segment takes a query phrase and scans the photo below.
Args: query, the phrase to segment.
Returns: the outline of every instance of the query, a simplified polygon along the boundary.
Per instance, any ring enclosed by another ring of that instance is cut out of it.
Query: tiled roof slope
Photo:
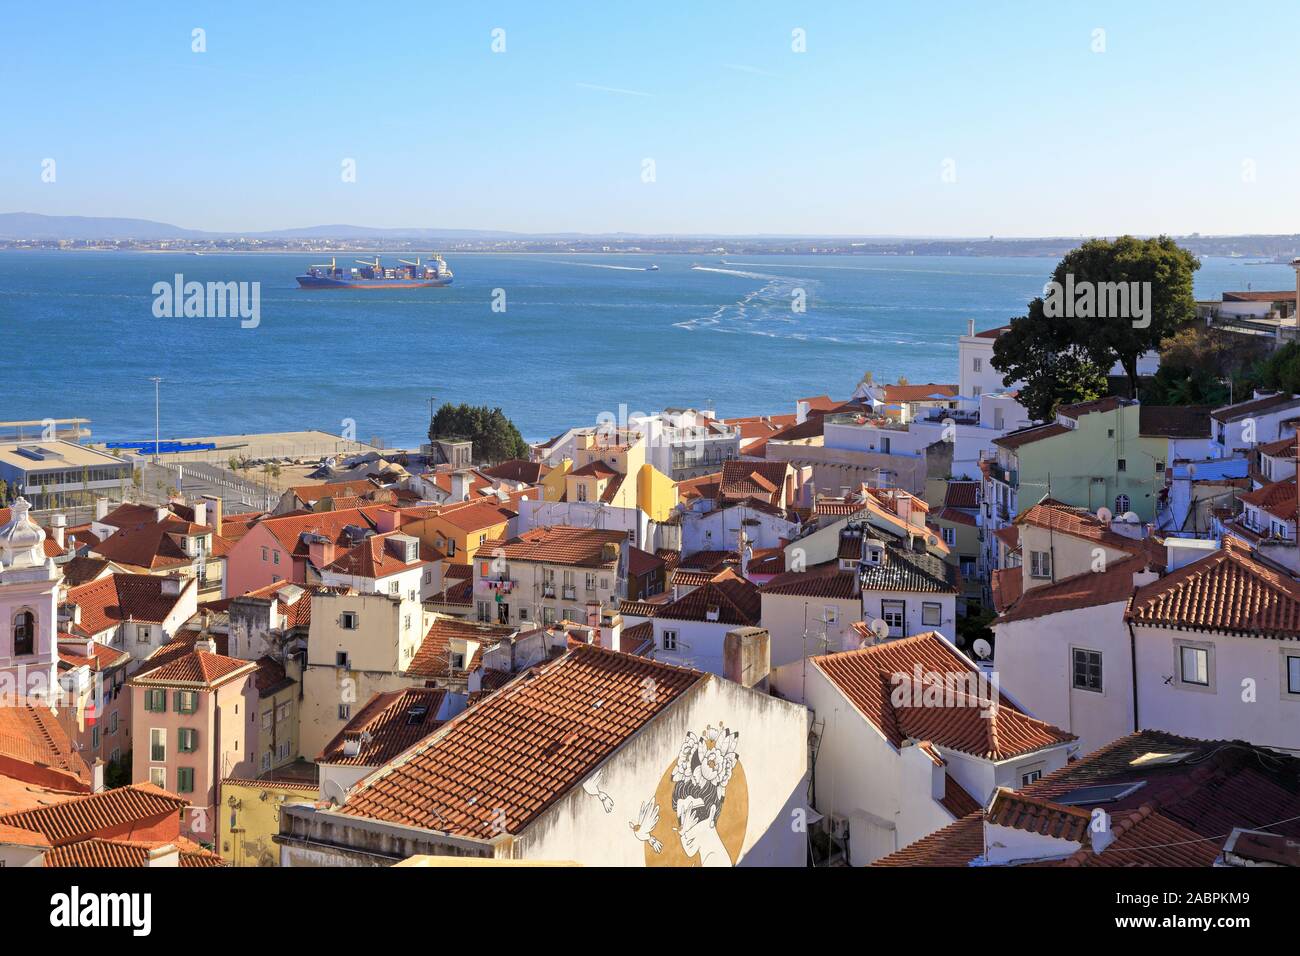
[[[70,789],[79,784],[89,784],[91,779],[89,767],[74,747],[55,714],[46,706],[24,701],[0,707],[0,756],[23,763],[49,767],[68,775]]]
[[[1009,606],[999,605],[1001,612],[995,623],[1005,623],[1041,617],[1051,614],[1127,601],[1135,589],[1134,574],[1142,571],[1148,566],[1144,557],[1132,557],[1116,562],[1101,572],[1085,572],[1025,591]],[[995,578],[997,588],[1005,599],[1007,578]],[[1023,585],[1022,568],[1008,569],[1008,577],[1015,577]]]
[[[958,568],[929,553],[916,552],[901,546],[887,544],[880,565],[863,565],[861,569],[861,590],[866,591],[891,591],[929,593],[954,593],[960,589],[960,573]]]
[[[672,602],[657,608],[655,617],[678,620],[707,621],[712,608],[717,610],[716,622],[733,625],[756,626],[761,618],[761,599],[758,587],[729,570],[725,569],[712,577],[705,583]]]
[[[1126,619],[1136,624],[1191,628],[1242,634],[1260,637],[1294,639],[1300,637],[1300,584],[1256,560],[1243,545],[1225,536],[1224,546],[1212,554],[1185,566],[1138,590],[1129,603]]]
[[[92,838],[87,840],[55,848],[44,856],[43,865],[47,867],[104,867],[117,868],[146,866],[150,850],[173,844],[179,852],[179,866],[183,868],[208,867],[222,867],[227,865],[221,857],[184,838],[167,841],[141,842]]]
[[[1072,734],[1022,713],[1005,695],[999,693],[999,702],[990,715],[990,702],[957,693],[945,694],[944,706],[895,706],[893,696],[900,674],[911,680],[918,666],[927,681],[934,676],[959,678],[961,688],[979,671],[936,633],[928,633],[857,650],[812,658],[813,665],[897,748],[910,737],[988,760],[1002,760],[1076,739]]]
[[[131,679],[131,684],[142,685],[194,685],[212,687],[246,670],[250,674],[256,670],[256,665],[251,662],[205,651],[194,650],[166,660],[158,666],[145,668]]]
[[[188,801],[151,784],[138,783],[93,794],[75,796],[55,804],[0,816],[0,824],[40,833],[55,846],[77,841],[93,834],[180,810],[188,805]]]
[[[326,746],[318,758],[318,763],[364,766],[382,766],[435,731],[442,723],[436,719],[446,694],[445,690],[426,688],[408,688],[402,690],[377,694],[362,708]],[[357,753],[348,754],[345,747],[350,740],[358,745]]]
[[[517,560],[596,568],[600,567],[613,568],[617,562],[606,556],[605,545],[626,545],[628,538],[626,532],[559,526],[532,529],[512,538],[504,540],[487,540],[479,550],[512,561]]]
[[[1210,866],[1233,828],[1267,829],[1290,839],[1300,838],[1300,759],[1241,742],[1196,740],[1158,731],[1144,731],[1121,738],[1081,759],[1069,763],[1015,795],[1020,800],[1067,810],[1058,800],[1083,787],[1122,783],[1142,785],[1118,800],[1101,805],[1110,816],[1114,842],[1095,855],[1085,834],[1082,848],[1066,858],[1036,862],[1034,866]],[[976,812],[876,862],[879,866],[967,866],[984,854],[983,813]]]
[[[707,676],[698,672],[592,646],[581,646],[527,678],[515,681],[465,711],[401,760],[365,778],[342,806],[341,813],[486,840],[502,829],[515,835],[648,722]],[[645,694],[645,679],[655,680],[655,696]]]
[[[162,623],[180,600],[180,595],[163,594],[164,577],[141,574],[113,574],[104,578],[69,589],[65,603],[79,606],[81,615],[80,625],[69,625],[69,631],[90,636],[115,627],[121,622],[129,619],[139,622]]]
[[[479,701],[393,765],[380,769],[360,783],[339,810],[345,814],[487,840],[500,829],[517,834],[642,727],[707,676],[703,673],[586,645]],[[644,694],[646,678],[655,681],[656,695]]]

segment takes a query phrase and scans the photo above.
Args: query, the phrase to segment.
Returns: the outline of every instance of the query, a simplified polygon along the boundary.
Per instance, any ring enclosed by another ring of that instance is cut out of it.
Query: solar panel
[[[1090,786],[1076,789],[1054,799],[1056,803],[1069,806],[1094,806],[1099,804],[1115,802],[1125,797],[1145,785],[1144,781]]]

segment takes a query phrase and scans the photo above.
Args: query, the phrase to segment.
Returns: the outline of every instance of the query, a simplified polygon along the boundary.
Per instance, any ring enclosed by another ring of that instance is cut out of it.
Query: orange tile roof
[[[707,676],[699,672],[592,646],[582,646],[479,701],[401,759],[364,779],[341,806],[340,813],[480,839],[491,839],[497,832],[519,833],[637,731]],[[655,695],[645,695],[646,679],[654,680]]]
[[[1253,491],[1241,494],[1239,498],[1243,503],[1264,511],[1280,520],[1294,522],[1298,515],[1297,479],[1293,476],[1285,480],[1273,482]]]
[[[1086,509],[1070,506],[1053,499],[1044,499],[1015,518],[1016,526],[1027,524],[1106,545],[1114,549],[1136,554],[1145,552],[1146,548],[1142,541],[1122,535],[1112,530],[1108,524]]]
[[[969,514],[951,507],[945,507],[935,516],[935,520],[941,520],[972,527],[978,527],[978,522],[975,516]]]
[[[1272,442],[1260,444],[1257,449],[1260,454],[1272,457],[1280,457],[1291,458],[1295,457],[1298,436],[1294,434],[1288,437]]]
[[[939,802],[954,818],[959,819],[969,814],[981,810],[981,804],[953,778],[950,773],[945,772],[945,791],[944,796]]]
[[[338,482],[293,486],[288,490],[300,500],[307,504],[313,504],[326,498],[336,498],[342,496],[357,497],[380,488],[377,483],[368,479],[355,479]]]
[[[317,759],[317,763],[376,767],[387,763],[438,729],[444,723],[436,718],[446,696],[445,690],[426,688],[407,688],[402,690],[376,694],[340,731],[326,746]],[[356,753],[347,752],[349,743],[356,747]]]
[[[151,784],[138,783],[93,794],[76,795],[55,804],[0,816],[0,824],[40,833],[56,846],[79,841],[108,829],[166,814],[177,812],[188,805],[188,801]]]
[[[349,509],[265,518],[260,522],[288,552],[297,556],[307,556],[308,547],[301,538],[306,533],[316,533],[327,537],[337,545],[344,545],[348,543],[343,531],[350,525],[362,528],[375,529],[378,515],[385,506],[372,506],[363,508]]]
[[[488,540],[480,548],[496,557],[498,548],[507,561],[526,561],[595,568],[614,568],[617,561],[606,556],[604,550],[607,544],[622,547],[629,543],[626,532],[562,526],[552,526],[532,529],[512,538],[504,540]]]
[[[960,393],[956,384],[938,384],[934,383],[914,384],[881,385],[882,399],[888,403],[907,403],[931,400],[952,400]]]
[[[1057,804],[1000,786],[995,792],[986,812],[986,820],[996,825],[1065,840],[1082,841],[1088,832],[1092,819],[1089,811],[1075,807]]]
[[[217,536],[212,528],[173,517],[157,521],[152,516],[148,522],[123,526],[103,541],[93,546],[90,551],[96,556],[122,564],[153,570],[192,565],[196,559],[185,552],[180,539],[189,536],[213,535],[213,554],[226,551],[228,545]]]
[[[80,624],[70,625],[68,630],[90,636],[114,628],[124,621],[162,623],[180,601],[181,595],[168,595],[163,593],[164,577],[152,575],[115,573],[100,579],[68,589],[65,605],[77,605],[80,609]]]
[[[143,842],[94,838],[56,848],[44,855],[43,866],[48,867],[144,867],[148,865],[149,852],[163,846],[175,846],[179,853],[179,866],[184,868],[205,867],[223,867],[228,865],[221,857],[184,838],[178,837],[172,840]]]
[[[514,634],[516,629],[508,626],[484,624],[457,618],[441,616],[435,618],[416,652],[406,672],[408,677],[426,679],[462,677],[479,666],[482,645],[492,646]],[[464,662],[465,666],[456,670],[451,667],[450,641],[454,639],[474,641],[481,645],[470,660]]]
[[[436,516],[445,520],[458,529],[470,532],[479,531],[507,523],[518,515],[517,511],[492,498],[472,500],[442,507],[435,512]]]
[[[130,680],[131,685],[192,685],[211,688],[239,676],[252,674],[256,669],[256,663],[203,651],[193,651],[170,657],[160,664],[152,667],[147,665]]]
[[[717,496],[721,483],[721,471],[677,482],[677,489],[680,500],[686,502],[701,499],[714,500]]]
[[[980,502],[981,482],[971,481],[954,480],[947,483],[943,505],[947,508],[978,509]]]
[[[1235,633],[1258,637],[1294,639],[1300,636],[1300,584],[1256,560],[1245,546],[1225,536],[1224,546],[1212,554],[1176,570],[1137,591],[1130,600],[1125,618],[1132,623]]]
[[[1113,563],[1101,572],[1088,571],[1024,591],[1014,600],[1008,600],[1007,581],[998,578],[997,587],[1003,589],[999,603],[1000,613],[995,623],[1005,623],[1041,617],[1052,614],[1115,603],[1125,603],[1136,589],[1133,575],[1147,567],[1147,560],[1139,555]],[[1018,581],[1023,584],[1022,568],[1011,569]],[[1020,590],[1012,584],[1011,590]]]
[[[782,505],[785,480],[790,466],[786,461],[763,461],[729,460],[723,466],[717,500],[734,500],[753,497],[772,505]]]
[[[417,561],[409,564],[397,557],[385,544],[393,534],[374,534],[320,569],[338,574],[378,580],[438,561],[443,557],[434,549],[422,543],[418,547]]]
[[[995,611],[1001,612],[1009,608],[1020,598],[1023,591],[1023,571],[1021,567],[1011,567],[994,570],[991,577],[991,589]]]
[[[857,585],[857,574],[853,571],[840,571],[837,561],[829,561],[800,572],[788,572],[775,577],[761,587],[760,593],[766,595],[808,597],[849,600],[861,597]]]
[[[1108,396],[1097,399],[1073,404],[1059,406],[1056,411],[1057,415],[1071,420],[1075,420],[1088,414],[1109,412],[1129,404],[1129,400],[1116,396]]]
[[[69,790],[90,783],[91,775],[89,768],[77,751],[54,713],[48,707],[28,701],[19,701],[0,707],[0,755],[25,764],[48,767],[67,775]]]
[[[704,584],[695,588],[678,599],[658,607],[654,616],[661,618],[702,622],[711,620],[710,614],[716,612],[716,622],[727,625],[757,626],[761,617],[761,600],[759,588],[729,569],[724,569],[713,576]]]
[[[909,737],[996,762],[1077,739],[1074,735],[1027,715],[1000,692],[997,704],[959,692],[964,686],[989,687],[988,682],[973,683],[979,671],[937,634],[932,632],[856,650],[811,658],[815,667],[897,748]],[[896,706],[893,697],[903,678],[911,682],[918,666],[924,679],[953,680],[951,692],[946,684],[943,704]]]
[[[1054,422],[1049,424],[1032,426],[1007,434],[993,440],[994,445],[1013,450],[1026,444],[1072,432],[1071,428]]]

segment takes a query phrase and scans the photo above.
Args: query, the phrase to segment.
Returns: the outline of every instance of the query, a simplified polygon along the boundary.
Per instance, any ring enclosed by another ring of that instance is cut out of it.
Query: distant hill
[[[337,224],[257,232],[218,232],[188,229],[170,224],[141,219],[73,216],[51,216],[29,213],[0,213],[0,240],[95,240],[134,239],[138,240],[234,238],[365,239],[404,238],[413,239],[476,239],[515,238],[520,234],[498,231],[421,228],[382,228]]]

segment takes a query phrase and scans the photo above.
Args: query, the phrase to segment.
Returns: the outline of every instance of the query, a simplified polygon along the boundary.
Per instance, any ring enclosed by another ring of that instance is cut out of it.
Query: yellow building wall
[[[448,550],[446,541],[455,541],[455,553],[446,558],[451,564],[470,564],[479,546],[480,539],[485,535],[487,540],[506,537],[508,522],[504,520],[494,525],[469,531],[458,528],[443,516],[431,516],[422,520],[402,526],[402,533],[418,537],[422,543],[445,554]]]
[[[637,495],[639,507],[654,521],[661,522],[667,519],[680,500],[676,482],[646,462],[637,473]]]
[[[541,484],[543,491],[543,500],[550,502],[559,502],[565,493],[567,476],[573,469],[573,463],[571,459],[565,458],[542,479]]]
[[[316,801],[319,792],[316,785],[263,784],[257,781],[236,781],[227,779],[222,781],[219,796],[217,849],[223,859],[238,867],[279,866],[279,850],[272,838],[280,829],[279,815],[281,806],[308,804]]]

